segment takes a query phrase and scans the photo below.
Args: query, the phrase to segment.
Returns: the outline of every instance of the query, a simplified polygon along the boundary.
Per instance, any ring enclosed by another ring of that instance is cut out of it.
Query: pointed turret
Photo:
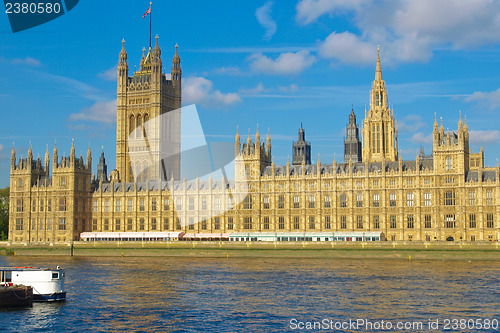
[[[98,181],[106,182],[108,181],[107,174],[107,166],[105,160],[104,151],[102,150],[98,166],[97,177]]]
[[[11,153],[11,170],[14,170],[16,165],[14,164],[16,164],[16,160],[15,149],[14,142],[13,145]]]
[[[45,170],[47,177],[49,174],[50,158],[48,146],[48,144],[47,143],[45,155],[45,161],[44,159],[45,165]]]
[[[435,112],[435,119],[433,127],[435,131],[436,130],[437,132],[438,128],[437,116]]]
[[[266,152],[269,158],[271,155],[271,140],[269,128],[268,127],[268,131],[266,141]]]
[[[119,54],[119,62],[117,68],[117,76],[118,76],[117,80],[118,92],[119,94],[125,91],[127,85],[128,71],[127,52],[126,54],[124,43],[125,45],[125,41],[123,38],[122,43],[122,48]]]
[[[87,153],[87,162],[86,166],[89,170],[91,169],[92,159],[90,144],[89,145]]]
[[[250,128],[248,132],[247,143],[248,147],[250,147],[251,143],[251,141]]]
[[[33,155],[31,143],[29,144],[28,157],[27,155],[28,161],[30,160],[33,160]]]
[[[159,46],[158,40],[159,38],[157,34],[155,37],[156,43],[155,41],[155,46],[153,50],[153,56],[154,56],[153,60],[155,61],[159,61],[161,56],[161,50]]]
[[[175,47],[175,54],[173,58],[173,63],[171,71],[171,78],[174,85],[174,87],[180,87],[181,78],[182,76],[181,61],[180,57],[178,53],[178,44],[176,44]]]
[[[56,143],[56,141],[54,145],[53,156],[53,169],[54,171],[57,167],[58,161],[58,152]]]
[[[125,49],[125,41],[126,40],[122,39],[122,48],[119,54],[119,57],[120,63],[126,63],[127,61],[127,53]]]
[[[298,136],[298,140],[293,143],[292,150],[292,165],[300,165],[304,159],[305,164],[311,164],[311,147],[310,143],[305,140],[305,132],[301,122],[301,126],[299,130]]]
[[[459,114],[458,129],[461,130],[463,130],[463,124],[461,115],[461,111],[460,109]]]
[[[143,48],[143,52],[140,64],[141,69],[144,65],[144,63],[146,59],[146,55],[145,52],[146,50],[144,46]]]
[[[377,60],[376,67],[375,80],[378,81],[382,81],[382,77],[381,64],[380,59],[379,44],[377,47]]]
[[[361,142],[359,138],[359,132],[358,128],[356,124],[356,117],[352,106],[351,112],[349,118],[349,123],[346,129],[346,138],[344,142],[344,160],[345,164],[351,157],[355,162],[362,162],[362,147]]]
[[[239,155],[241,147],[240,137],[239,130],[239,129],[237,125],[237,132],[235,138],[235,157]]]
[[[258,144],[260,147],[260,135],[258,127],[258,123],[257,126],[257,128],[255,138],[256,147]]]
[[[70,167],[74,167],[75,165],[76,154],[75,151],[74,141],[72,141],[72,145],[70,153]]]

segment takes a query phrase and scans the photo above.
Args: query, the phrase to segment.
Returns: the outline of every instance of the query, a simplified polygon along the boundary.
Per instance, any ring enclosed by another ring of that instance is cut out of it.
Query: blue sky
[[[429,154],[432,149],[430,138],[435,113],[442,118],[445,129],[456,130],[459,110],[467,117],[473,152],[484,146],[487,165],[494,166],[500,153],[499,109],[500,101],[500,2],[476,0],[468,1],[432,1],[302,0],[298,1],[157,1],[153,3],[153,36],[158,34],[164,66],[169,73],[175,42],[179,44],[183,77],[183,103],[196,103],[204,130],[209,140],[233,141],[237,124],[244,139],[251,130],[252,138],[258,125],[262,136],[270,129],[276,163],[285,164],[301,122],[312,145],[313,163],[320,153],[322,163],[331,163],[335,153],[338,161],[342,160],[344,131],[352,104],[361,123],[375,71],[377,45],[380,45],[383,75],[398,124],[400,148],[405,159],[414,159],[421,144]],[[96,164],[100,150],[104,146],[109,170],[115,167],[115,134],[116,66],[122,38],[126,39],[130,73],[139,65],[143,47],[148,46],[149,22],[141,17],[148,7],[150,1],[98,1],[86,0],[62,17],[33,29],[13,34],[5,13],[0,20],[0,108],[2,115],[0,126],[0,186],[8,186],[11,147],[15,141],[17,156],[25,155],[31,140],[35,157],[39,154],[43,157],[47,143],[51,153],[56,139],[60,155],[69,153],[74,138],[77,154],[85,154],[90,142]]]

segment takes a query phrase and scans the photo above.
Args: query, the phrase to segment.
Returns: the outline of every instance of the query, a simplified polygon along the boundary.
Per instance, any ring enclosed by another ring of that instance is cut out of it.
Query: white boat
[[[65,272],[58,265],[56,269],[36,267],[0,267],[0,285],[12,286],[13,285],[23,285],[33,287],[33,300],[40,302],[66,301],[66,291],[64,291]]]

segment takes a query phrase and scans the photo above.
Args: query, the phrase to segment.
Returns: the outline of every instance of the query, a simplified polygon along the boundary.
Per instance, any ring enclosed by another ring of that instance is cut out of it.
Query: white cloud
[[[500,143],[500,131],[496,130],[472,130],[470,131],[469,132],[470,138],[470,142],[473,144],[490,144],[494,143],[496,144]]]
[[[259,94],[264,92],[268,92],[272,90],[270,89],[265,88],[262,82],[259,82],[257,86],[253,88],[241,88],[239,91],[240,94],[251,95]]]
[[[116,81],[117,79],[117,65],[116,65],[107,70],[98,74],[99,77],[105,80],[110,81]]]
[[[405,117],[397,123],[399,132],[415,132],[422,128],[426,127],[427,125],[426,123],[422,121],[422,119],[420,115],[410,114]]]
[[[376,47],[370,43],[362,41],[354,34],[347,32],[338,33],[332,32],[320,46],[319,51],[320,56],[327,58],[334,58],[344,63],[373,63],[376,52]]]
[[[500,107],[500,88],[496,90],[489,92],[475,92],[471,95],[465,98],[465,102],[470,102],[477,103],[479,106],[491,109],[495,109],[499,107]]]
[[[0,152],[3,152],[4,148],[4,147],[1,143],[0,145]]]
[[[23,58],[15,58],[11,60],[11,63],[17,65],[26,65],[34,67],[38,67],[41,66],[41,62],[38,60],[31,57],[27,57]]]
[[[105,102],[99,101],[95,102],[93,105],[87,108],[83,108],[81,112],[77,113],[71,114],[68,119],[70,121],[93,121],[103,123],[112,123],[116,121],[117,99],[112,101]]]
[[[263,37],[266,40],[270,40],[277,30],[277,26],[276,22],[272,19],[271,14],[273,2],[269,1],[261,7],[257,8],[255,14],[258,21],[265,30],[265,33]]]
[[[295,92],[299,91],[298,90],[298,85],[296,84],[292,84],[289,86],[280,86],[279,85],[278,90],[284,93]]]
[[[199,104],[217,108],[227,106],[241,101],[240,96],[236,93],[221,93],[219,90],[213,91],[213,82],[203,77],[188,77],[183,80],[182,98],[184,102],[188,104]]]
[[[286,53],[282,53],[274,60],[260,53],[253,54],[247,58],[250,62],[250,67],[253,71],[271,75],[288,75],[299,74],[305,69],[311,67],[316,61],[315,56],[310,54],[310,52],[302,50],[295,53],[291,52]]]
[[[311,24],[324,14],[333,16],[347,13],[351,17],[358,32],[344,32],[345,35],[333,33],[320,45],[320,55],[329,58],[334,58],[347,63],[366,63],[366,52],[380,44],[385,63],[398,62],[426,62],[432,57],[433,49],[440,48],[468,49],[500,42],[500,35],[496,32],[500,30],[500,2],[488,0],[421,0],[417,1],[403,0],[384,0],[380,1],[360,0],[355,1],[341,0],[301,0],[296,7],[297,14],[296,18],[299,23],[306,24]],[[341,49],[348,48],[350,53]],[[372,59],[376,56],[373,51]]]
[[[243,75],[243,74],[239,68],[237,67],[221,67],[212,71],[213,74],[223,75],[238,76]]]
[[[325,14],[330,14],[336,11],[352,10],[360,6],[366,0],[300,0],[296,6],[297,16],[296,18],[299,23],[304,24],[308,24],[316,21],[316,19]]]
[[[421,132],[416,132],[409,140],[416,144],[421,144],[432,143],[433,139],[432,133],[428,135],[425,135]]]

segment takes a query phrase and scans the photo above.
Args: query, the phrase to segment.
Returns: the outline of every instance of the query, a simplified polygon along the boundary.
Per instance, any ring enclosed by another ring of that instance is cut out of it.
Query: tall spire
[[[381,81],[382,79],[382,75],[380,59],[379,46],[378,44],[377,49],[377,60],[376,69],[375,80],[377,81]]]
[[[155,46],[153,50],[153,55],[155,56],[155,60],[160,60],[158,59],[161,55],[161,50],[159,46],[158,40],[159,38],[157,34],[155,37],[156,43],[155,41]]]
[[[15,147],[13,142],[13,145],[11,153],[11,169],[14,169],[15,167],[16,156],[15,153]]]
[[[125,49],[125,41],[126,40],[122,39],[122,48],[119,55],[120,62],[126,62],[127,60],[127,53]]]

